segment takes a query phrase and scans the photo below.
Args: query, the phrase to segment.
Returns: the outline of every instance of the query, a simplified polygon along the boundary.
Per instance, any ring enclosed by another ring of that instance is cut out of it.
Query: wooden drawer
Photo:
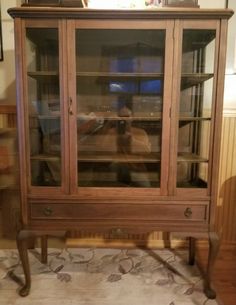
[[[200,203],[182,204],[165,203],[159,204],[131,204],[127,205],[123,204],[81,204],[63,203],[59,204],[33,203],[31,206],[31,219],[62,219],[66,220],[70,219],[85,220],[119,220],[162,221],[206,221],[207,217],[207,209],[208,205]]]

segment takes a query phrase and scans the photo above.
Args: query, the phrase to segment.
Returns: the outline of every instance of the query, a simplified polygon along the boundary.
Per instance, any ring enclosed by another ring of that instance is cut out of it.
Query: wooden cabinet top
[[[171,19],[175,18],[182,19],[220,19],[218,18],[229,19],[233,14],[233,10],[229,9],[210,9],[188,8],[160,8],[156,9],[136,10],[128,10],[92,9],[64,7],[18,7],[16,8],[11,8],[7,11],[13,18],[17,17],[28,18],[59,18],[100,19],[167,19],[167,18]]]

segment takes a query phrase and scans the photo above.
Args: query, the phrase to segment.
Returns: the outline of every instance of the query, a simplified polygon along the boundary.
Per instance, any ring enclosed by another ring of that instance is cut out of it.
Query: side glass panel
[[[31,177],[31,185],[36,186],[61,186],[61,133],[60,110],[59,75],[59,58],[58,35],[58,29],[40,28],[26,28],[26,64],[28,83],[28,98],[29,120],[29,135],[30,155]]]
[[[215,50],[215,40],[216,34],[215,30],[184,30],[183,37],[182,71],[181,80],[181,94],[180,99],[179,122],[178,150],[177,165],[177,187],[207,188],[208,180],[208,167],[210,147],[210,134],[211,130],[213,89]]]
[[[160,187],[160,168],[162,121],[163,83],[165,44],[165,30],[100,30],[78,29],[76,33],[76,60],[77,82],[77,135],[78,157],[78,186],[89,187]]]

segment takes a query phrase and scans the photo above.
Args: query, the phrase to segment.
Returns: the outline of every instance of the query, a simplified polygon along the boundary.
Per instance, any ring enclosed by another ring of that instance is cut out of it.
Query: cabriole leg
[[[41,238],[41,261],[43,264],[47,264],[48,248],[48,239],[47,235],[43,236]]]
[[[32,238],[32,236],[29,231],[28,231],[23,230],[18,233],[16,241],[17,241],[17,245],[19,253],[20,258],[22,263],[22,266],[25,278],[25,283],[24,285],[19,291],[20,296],[26,296],[29,294],[31,286],[31,279],[29,262],[28,253],[28,241],[31,236]]]
[[[196,239],[192,237],[190,237],[189,240],[189,265],[194,265],[195,261],[195,255],[196,243]]]
[[[216,297],[216,293],[212,287],[212,275],[215,261],[219,250],[219,246],[220,244],[218,235],[214,232],[209,232],[209,251],[208,260],[207,271],[206,275],[205,282],[204,292],[209,299],[215,299]]]

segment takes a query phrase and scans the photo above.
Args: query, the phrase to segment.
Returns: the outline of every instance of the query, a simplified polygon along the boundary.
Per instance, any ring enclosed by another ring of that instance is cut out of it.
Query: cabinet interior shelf
[[[208,159],[206,158],[204,158],[196,154],[190,153],[183,153],[179,152],[177,158],[177,162],[184,162],[197,163],[208,162]]]
[[[185,126],[190,123],[202,122],[211,121],[211,118],[209,117],[204,117],[206,118],[202,117],[180,117],[179,120],[179,127],[181,127]]]
[[[78,157],[78,161],[81,162],[110,162],[131,163],[153,163],[160,162],[160,153],[144,154],[136,155],[138,154],[123,154],[119,153],[111,154],[96,154],[92,153],[94,154],[79,154]]]
[[[77,77],[95,77],[101,79],[121,79],[133,79],[137,78],[154,79],[163,79],[164,75],[163,73],[151,73],[139,72],[141,73],[135,72],[126,72],[122,73],[118,72],[78,72],[76,73]]]
[[[119,116],[113,113],[108,113],[110,112],[104,113],[100,113],[102,112],[97,113],[95,112],[96,117],[95,118],[91,118],[91,120],[98,119],[104,119],[108,121],[126,121],[130,122],[135,121],[158,121],[162,120],[162,118],[160,114],[153,113],[153,116],[152,114],[144,116],[141,113],[140,115],[135,113],[130,116]],[[78,115],[77,118],[80,119],[80,115]]]
[[[55,155],[39,154],[37,155],[36,155],[29,157],[32,159],[30,160],[37,161],[43,161],[48,162],[46,161],[50,162],[48,161],[53,162],[58,162],[62,159],[59,156]]]
[[[209,117],[180,117],[179,120],[180,122],[191,121],[189,122],[194,121],[209,121],[212,119]]]
[[[27,74],[30,77],[38,81],[43,82],[48,82],[50,80],[54,81],[58,81],[59,77],[59,72],[57,71],[28,71]]]
[[[112,72],[78,72],[76,73],[77,77],[92,77],[109,79],[109,80],[114,78],[117,79],[126,79],[124,78],[133,79],[137,78],[158,79],[163,79],[164,75],[163,73],[122,73],[116,72],[118,73]],[[182,81],[182,85],[192,84],[192,86],[196,84],[201,83],[213,77],[215,75],[212,73],[185,73],[181,75]],[[28,76],[29,76],[36,79],[43,80],[44,77],[54,77],[58,78],[60,72],[56,71],[28,71]]]
[[[201,84],[215,76],[214,75],[213,73],[185,73],[180,77],[182,77],[181,82],[181,89],[186,89],[195,86],[199,84]]]
[[[130,122],[135,121],[161,121],[162,119],[161,115],[157,115],[156,113],[144,116],[135,113],[128,117],[124,116],[120,116],[113,113],[107,112],[102,112],[104,113],[99,112],[95,112],[96,117],[91,117],[91,120],[88,116],[88,121],[92,120],[101,119],[107,120],[110,121],[126,121]],[[197,121],[209,121],[212,119],[209,117],[180,117],[179,120],[180,123],[190,122]],[[29,117],[34,118],[38,118],[41,120],[52,120],[59,119],[61,115],[32,115]],[[13,131],[13,129],[4,128],[4,130],[0,129],[0,134],[3,133]],[[83,118],[79,115],[77,115],[77,119]]]
[[[55,119],[57,120],[61,118],[59,114],[55,115],[53,114],[51,115],[33,115],[33,116],[31,115],[32,118],[38,117],[40,120],[55,120]]]
[[[130,154],[114,153],[104,154],[98,153],[92,152],[94,153],[86,153],[88,154],[79,153],[78,157],[78,161],[81,162],[105,163],[113,162],[128,163],[155,163],[160,162],[161,158],[160,153],[142,154]],[[184,162],[197,163],[208,162],[207,158],[200,157],[199,155],[190,153],[178,153],[177,162]],[[43,154],[31,156],[31,160],[50,162],[58,162],[61,160],[59,156],[55,155],[50,155]]]
[[[137,114],[132,114],[132,116],[128,117],[124,116],[120,116],[116,115],[113,112],[112,114],[108,112],[106,113],[95,113],[96,116],[89,118],[89,115],[87,120],[87,122],[95,120],[103,120],[103,119],[107,121],[126,121],[130,122],[135,121],[149,121],[153,122],[157,121],[161,121],[162,119],[161,115],[159,115],[155,113],[148,115],[144,116]],[[56,120],[60,119],[60,115],[38,115],[34,114],[36,115],[30,115],[30,118],[37,118],[41,120]],[[77,115],[77,119],[79,120],[79,119],[83,118],[83,116]],[[1,131],[0,129],[0,133],[1,135]]]

